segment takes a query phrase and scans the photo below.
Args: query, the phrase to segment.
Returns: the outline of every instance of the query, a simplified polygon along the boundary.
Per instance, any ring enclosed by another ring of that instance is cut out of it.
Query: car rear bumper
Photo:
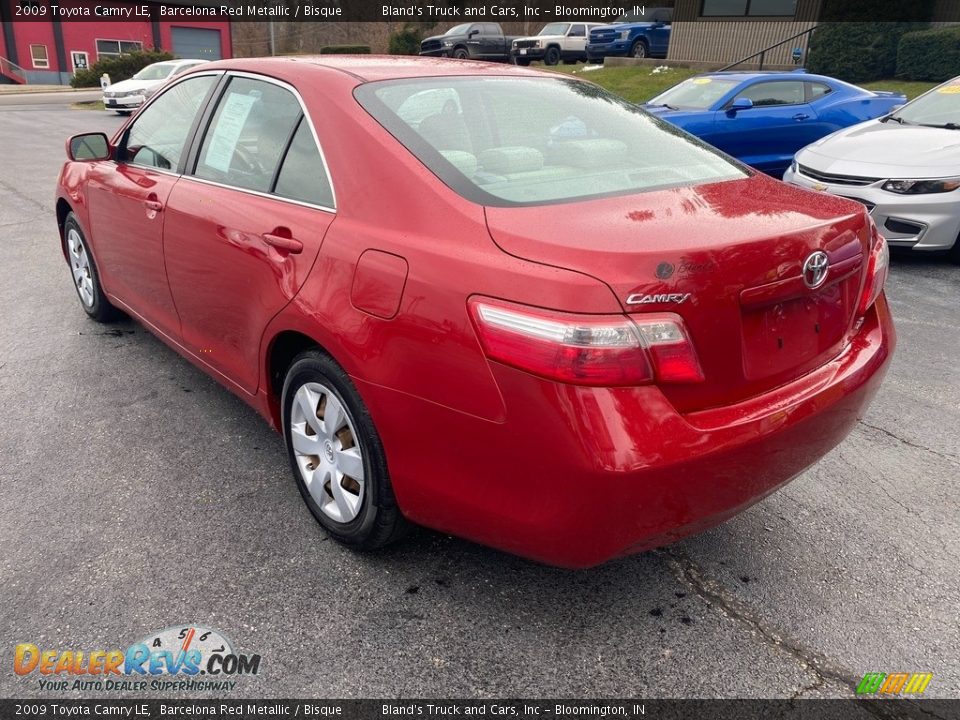
[[[504,423],[491,422],[372,384],[356,380],[383,438],[397,500],[404,514],[415,522],[553,565],[579,569],[669,543],[722,522],[781,487],[837,445],[855,425],[880,384],[896,342],[886,299],[881,296],[850,344],[837,358],[797,381],[734,406],[681,415],[655,386],[628,388],[586,388],[551,382],[495,363],[491,366],[508,410]]]
[[[819,182],[802,174],[791,167],[784,172],[783,180],[804,188],[841,196],[858,201],[866,205],[878,228],[891,246],[909,247],[918,250],[945,250],[951,248],[960,236],[960,190],[938,194],[900,195],[883,190],[877,184],[866,186],[854,186]]]

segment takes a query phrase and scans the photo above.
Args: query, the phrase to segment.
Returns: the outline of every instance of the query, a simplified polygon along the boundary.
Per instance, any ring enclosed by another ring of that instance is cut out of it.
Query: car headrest
[[[476,156],[468,152],[456,150],[441,150],[440,154],[458,170],[465,175],[470,176],[477,172],[478,162]]]
[[[535,148],[524,146],[512,146],[487,149],[481,152],[478,159],[483,169],[488,172],[502,174],[509,174],[521,172],[534,171],[542,169],[544,162],[543,154]]]
[[[622,160],[628,148],[624,142],[617,140],[601,138],[593,139],[571,140],[559,142],[550,147],[550,159],[552,163],[580,168],[595,168],[614,164]]]

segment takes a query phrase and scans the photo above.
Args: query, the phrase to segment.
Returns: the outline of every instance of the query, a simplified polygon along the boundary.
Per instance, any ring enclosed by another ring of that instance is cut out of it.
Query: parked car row
[[[466,23],[455,26],[442,35],[427,37],[421,43],[420,55],[424,56],[508,62],[527,66],[533,61],[542,61],[547,65],[556,65],[561,62],[574,63],[582,61],[601,62],[607,57],[627,56],[639,58],[652,57],[666,57],[671,32],[672,8],[655,8],[645,11],[627,13],[612,23],[558,22],[548,24],[535,36],[514,37],[505,35],[500,24],[485,22]]]
[[[908,103],[903,94],[866,90],[833,78],[796,71],[789,73],[709,73],[686,80],[650,100],[643,107],[758,170],[805,188],[856,200],[866,207],[890,245],[921,250],[949,250],[953,261],[960,261],[960,77],[949,81]]]

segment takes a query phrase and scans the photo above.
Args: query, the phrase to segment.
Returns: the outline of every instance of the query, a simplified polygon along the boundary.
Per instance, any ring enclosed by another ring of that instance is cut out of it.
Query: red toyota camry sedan
[[[685,133],[585,81],[514,67],[442,60],[328,56],[212,62],[175,80],[148,102],[113,138],[89,133],[70,138],[55,201],[62,246],[83,310],[98,322],[126,313],[256,408],[285,438],[293,476],[309,509],[331,536],[358,549],[382,547],[413,522],[562,567],[585,567],[670,542],[720,522],[784,485],[840,442],[867,408],[890,360],[896,339],[883,288],[888,262],[886,244],[861,204],[788,186],[749,169]]]

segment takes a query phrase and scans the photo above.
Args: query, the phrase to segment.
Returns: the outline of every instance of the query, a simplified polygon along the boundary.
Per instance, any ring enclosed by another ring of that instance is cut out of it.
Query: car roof
[[[205,70],[220,69],[268,73],[272,71],[293,77],[323,68],[344,73],[364,82],[394,79],[445,76],[521,76],[538,77],[553,76],[557,74],[544,72],[507,64],[413,56],[363,55],[319,55],[313,56],[299,55],[297,56],[225,60],[206,63]]]
[[[744,82],[757,79],[803,81],[805,80],[839,82],[833,78],[809,73],[802,69],[791,71],[721,71],[702,73],[696,77],[705,77],[726,78]]]

